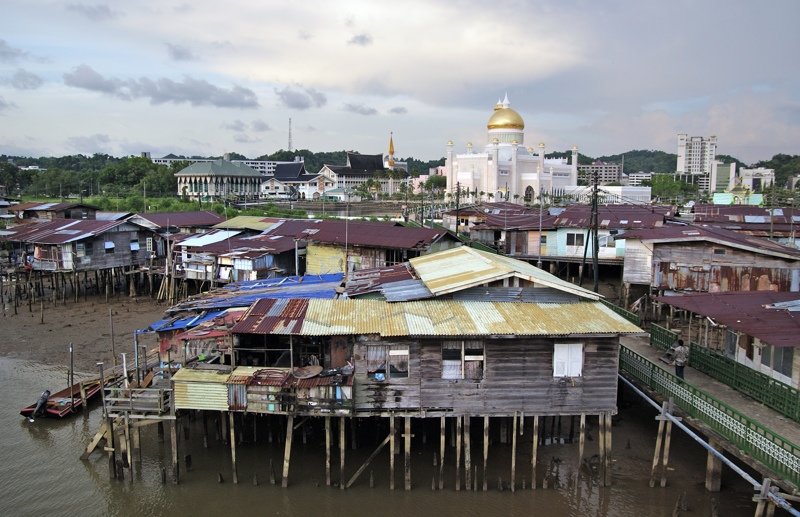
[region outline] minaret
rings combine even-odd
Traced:
[[[388,168],[393,169],[395,163],[394,156],[393,134],[394,133],[390,132],[390,136],[388,150],[388,156],[387,158]]]
[[[577,185],[578,173],[578,149],[577,145],[573,145],[572,150],[572,157],[571,170],[570,185]]]
[[[450,189],[454,188],[456,184],[455,175],[453,168],[453,150],[454,144],[452,140],[447,141],[446,161],[445,163],[447,182],[447,188]]]

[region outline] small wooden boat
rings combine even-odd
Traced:
[[[42,404],[38,414],[34,415],[40,402],[35,403],[23,408],[19,413],[23,416],[31,419],[35,416],[47,416],[61,418],[65,417],[83,405],[83,400],[81,397],[81,387],[83,387],[86,401],[98,395],[102,387],[101,381],[97,378],[96,380],[80,382],[72,386],[51,394],[46,399],[46,403]]]
[[[292,374],[295,378],[300,379],[305,379],[314,377],[320,374],[323,370],[322,366],[316,365],[309,365],[311,366],[297,367],[292,370]]]

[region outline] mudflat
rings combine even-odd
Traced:
[[[132,357],[134,345],[133,334],[135,330],[144,328],[163,317],[166,305],[157,303],[149,298],[113,298],[106,304],[105,297],[82,301],[68,301],[64,304],[47,302],[29,305],[25,303],[17,308],[15,315],[13,305],[6,304],[4,315],[0,317],[0,356],[58,365],[69,365],[69,344],[73,343],[75,370],[85,372],[96,372],[96,361],[104,361],[107,365],[112,363],[112,321],[114,347],[119,363],[120,353],[127,352]],[[148,346],[148,350],[157,345],[153,333],[140,336],[139,344]]]

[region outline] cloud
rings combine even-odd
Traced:
[[[107,5],[101,4],[87,5],[89,4],[68,4],[67,9],[84,16],[93,21],[98,21],[109,20],[118,17],[119,13],[110,9]]]
[[[390,109],[389,112],[391,114],[404,115],[408,113],[408,112],[407,108],[401,106],[397,106]]]
[[[191,50],[186,47],[179,45],[169,43],[165,43],[170,58],[175,61],[193,61],[199,59]]]
[[[373,40],[370,34],[363,33],[359,34],[353,36],[348,42],[349,45],[367,46],[373,43]]]
[[[222,125],[223,128],[232,131],[237,132],[241,132],[245,131],[246,127],[245,123],[238,119],[232,122]]]
[[[20,90],[31,90],[39,88],[43,84],[43,80],[37,75],[20,68],[15,73],[8,82],[13,87]]]
[[[7,101],[2,97],[0,97],[0,112],[2,112],[11,108],[15,107],[15,104],[12,103]]]
[[[82,64],[62,76],[66,85],[111,95],[124,100],[147,98],[153,105],[168,103],[188,103],[194,106],[208,106],[242,108],[255,108],[259,106],[256,94],[250,89],[236,85],[227,90],[211,84],[205,80],[185,77],[179,82],[166,78],[152,79],[143,77],[139,79],[128,79],[106,78],[87,65]]]
[[[254,120],[251,125],[252,130],[256,132],[263,132],[270,131],[271,129],[269,125],[263,121],[259,120]]]
[[[282,103],[289,108],[303,110],[313,107],[323,107],[327,102],[327,97],[322,93],[312,88],[308,88],[298,85],[296,86],[287,86],[281,90],[275,89],[275,92]]]
[[[20,59],[24,59],[28,57],[28,53],[20,49],[13,47],[7,43],[4,39],[0,39],[0,62],[14,62]]]
[[[370,107],[360,104],[347,103],[342,107],[346,111],[362,115],[374,115],[379,112],[374,108]]]
[[[260,142],[261,140],[257,138],[252,138],[247,135],[248,134],[242,133],[236,133],[233,137],[234,141],[235,141],[239,143],[253,143]]]
[[[111,140],[107,134],[95,134],[88,136],[79,136],[69,137],[66,142],[69,147],[80,153],[92,154],[98,152],[109,152]]]
[[[309,32],[304,30],[300,30],[299,32],[298,30],[298,39],[306,41],[311,39],[314,36]]]

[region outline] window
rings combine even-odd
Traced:
[[[85,244],[83,243],[76,243],[76,256],[80,258],[86,256],[85,248]]]
[[[724,255],[726,254],[726,250],[724,249],[717,248],[713,249],[713,254],[716,255]]]
[[[135,252],[139,251],[140,248],[138,239],[132,239],[130,242],[130,248],[131,252]]]
[[[458,380],[462,379],[473,380],[483,380],[484,362],[485,358],[484,353],[484,345],[482,341],[446,341],[442,343],[442,379],[449,379]]]
[[[108,254],[113,254],[115,251],[115,243],[112,241],[105,241],[104,244],[105,253]]]
[[[380,381],[384,380],[408,377],[408,366],[409,350],[407,345],[379,345],[367,347],[367,373],[369,378]]]
[[[584,234],[580,233],[567,233],[566,238],[567,236],[567,246],[584,246]]]
[[[564,377],[578,377],[582,376],[583,355],[583,343],[557,343],[554,344],[553,365],[553,376],[557,378]]]
[[[765,345],[761,351],[761,360],[762,364],[770,368],[774,371],[782,374],[791,377],[792,373],[793,351],[793,347],[775,347],[771,345]]]
[[[153,238],[151,237],[147,237],[146,240],[146,249],[148,252],[152,252],[153,250]]]

